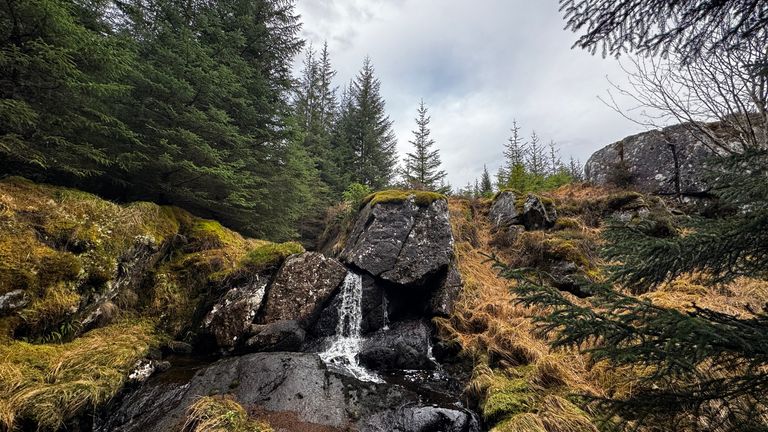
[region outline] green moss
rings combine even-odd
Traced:
[[[515,197],[519,197],[524,195],[526,195],[515,189],[509,188],[504,188],[495,193],[492,198],[492,201],[495,201],[501,194],[505,192],[509,192],[515,195]]]
[[[417,206],[424,207],[428,206],[437,200],[447,200],[446,196],[442,194],[428,191],[412,190],[393,190],[395,189],[376,192],[367,196],[361,203],[361,207],[369,204],[372,206],[385,203],[401,203],[413,197],[414,202]]]
[[[644,206],[643,195],[637,192],[629,191],[622,192],[616,193],[610,195],[604,199],[604,207],[609,211],[613,211],[625,209],[628,204],[633,204],[632,208],[639,206]]]
[[[489,388],[485,401],[482,404],[482,410],[483,416],[488,422],[492,424],[514,415],[527,412],[531,410],[535,403],[535,394],[525,379],[521,378],[509,378],[497,376]]]
[[[283,243],[268,243],[260,246],[248,252],[240,264],[246,268],[253,271],[259,271],[274,266],[278,265],[290,255],[302,253],[305,251],[301,244],[294,242],[287,242]]]
[[[244,240],[235,233],[223,227],[219,222],[211,220],[199,219],[194,221],[188,232],[191,248],[195,250],[202,250],[217,249],[235,245]]]

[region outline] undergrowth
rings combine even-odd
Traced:
[[[273,432],[272,428],[266,423],[250,419],[245,409],[231,397],[225,396],[204,396],[197,399],[188,409],[182,432]]]

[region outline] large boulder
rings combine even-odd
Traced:
[[[269,324],[261,325],[254,324],[250,327],[253,334],[245,343],[245,350],[251,352],[276,352],[280,351],[291,352],[296,352],[300,351],[305,338],[305,330],[300,326],[298,322],[290,320],[281,320]]]
[[[359,355],[359,360],[362,365],[375,370],[383,371],[405,369],[432,369],[435,365],[430,356],[430,346],[431,330],[425,321],[417,320],[415,321],[403,321],[395,323],[390,327],[381,330],[365,338],[362,343]]]
[[[260,315],[259,322],[266,323],[282,320],[294,320],[299,322],[304,326],[311,326],[317,318],[323,306],[344,280],[347,270],[339,261],[319,253],[311,252],[292,256],[288,258],[278,272],[274,280],[267,290],[264,308]]]
[[[202,322],[202,334],[211,335],[218,347],[228,351],[233,349],[249,331],[264,298],[265,290],[269,280],[266,275],[253,275],[249,280],[241,285],[229,289],[219,301],[215,303]]]
[[[443,199],[436,199],[430,202],[417,202],[415,194],[404,199],[392,202],[369,203],[361,212],[352,230],[340,255],[343,261],[386,281],[402,285],[423,285],[427,280],[445,270],[453,258],[453,239],[449,220],[447,202]]]
[[[616,184],[623,186],[630,186],[642,192],[665,195],[699,195],[709,190],[704,178],[708,160],[715,154],[685,125],[676,125],[659,130],[655,130],[630,136],[596,151],[585,164],[585,173],[588,180],[599,185]]]
[[[479,430],[478,423],[472,413],[462,408],[458,398],[447,394],[441,395],[441,400],[427,401],[415,392],[396,385],[360,381],[329,370],[316,354],[302,353],[258,353],[223,360],[201,369],[192,378],[180,379],[170,373],[165,379],[162,374],[152,379],[107,409],[104,418],[96,418],[94,430],[98,432],[162,432],[179,429],[187,409],[199,395],[229,394],[250,412],[258,412],[259,416],[278,425],[287,418],[291,419],[290,424],[279,430],[295,431],[318,430],[356,430],[364,432],[395,431],[434,431],[473,432]]]
[[[430,311],[432,315],[437,316],[449,317],[453,314],[454,306],[463,287],[463,283],[461,275],[455,263],[452,263],[449,268],[440,284],[439,288],[435,292],[432,297],[430,307]]]

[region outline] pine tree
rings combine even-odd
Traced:
[[[504,186],[509,186],[511,176],[514,170],[519,170],[518,167],[526,165],[525,164],[526,145],[520,135],[520,128],[515,120],[513,120],[513,126],[511,129],[511,136],[509,137],[504,149],[503,153],[505,160],[500,172],[500,177]]]
[[[584,181],[583,167],[578,159],[574,159],[572,155],[569,160],[568,171],[570,176],[576,181]]]
[[[392,127],[392,123],[385,111],[385,104],[380,94],[380,83],[374,74],[374,69],[370,59],[366,57],[362,68],[351,84],[350,91],[350,104],[346,113],[348,122],[344,126],[346,135],[345,139],[352,152],[351,168],[353,181],[378,189],[385,187],[392,180],[396,164],[396,141]]]
[[[547,159],[545,155],[545,147],[540,143],[540,139],[534,130],[532,131],[530,140],[527,147],[526,158],[526,168],[528,172],[537,176],[542,176],[546,174],[547,170]]]
[[[413,146],[413,152],[407,154],[405,161],[408,171],[408,181],[417,188],[422,188],[428,190],[437,190],[442,180],[446,177],[446,173],[439,169],[441,164],[438,150],[431,149],[435,142],[430,136],[429,124],[432,118],[428,115],[428,110],[422,99],[417,112],[416,123],[417,129],[412,132],[414,136],[413,140],[409,141]]]
[[[481,196],[488,196],[492,195],[493,191],[490,175],[487,169],[487,165],[484,165],[483,172],[480,183],[480,188],[479,188]]]
[[[549,145],[549,161],[548,165],[549,169],[549,174],[554,175],[558,174],[562,168],[562,162],[558,154],[559,152],[553,140],[550,140]]]

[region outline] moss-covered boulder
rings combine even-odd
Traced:
[[[431,277],[445,271],[453,258],[453,239],[448,216],[447,202],[440,195],[425,192],[384,191],[371,196],[361,211],[341,253],[341,260],[374,276],[390,282],[402,285],[421,285]]]

